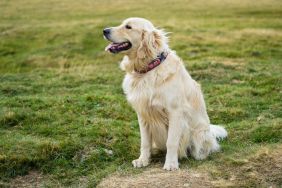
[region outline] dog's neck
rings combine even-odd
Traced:
[[[129,61],[124,68],[127,73],[139,72],[140,73],[145,71],[143,70],[147,70],[149,63],[156,59],[160,54],[164,52],[168,53],[170,51],[168,47],[164,48],[162,48],[158,50],[151,56],[147,56],[143,58],[138,58],[137,54],[135,53],[129,53],[127,56]]]

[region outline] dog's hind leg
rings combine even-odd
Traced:
[[[199,128],[193,131],[191,135],[191,139],[192,143],[191,148],[191,154],[195,159],[200,160],[205,159],[210,153],[218,151],[220,148],[220,147],[213,133],[208,126],[201,126],[206,128]]]

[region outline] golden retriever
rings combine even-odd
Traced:
[[[141,18],[127,18],[120,26],[103,29],[104,37],[112,43],[107,46],[106,50],[112,53],[117,53],[121,52],[125,55],[119,67],[126,72],[122,86],[127,98],[127,99],[137,113],[141,137],[141,150],[140,157],[132,161],[133,167],[143,167],[148,165],[150,161],[151,151],[154,147],[162,150],[166,150],[166,160],[163,168],[167,170],[174,170],[179,169],[178,158],[187,157],[187,152],[190,152],[193,157],[198,160],[204,159],[211,153],[219,150],[219,145],[217,139],[221,139],[227,137],[227,132],[223,127],[215,125],[211,125],[209,119],[200,85],[194,80],[191,77],[185,68],[181,59],[169,48],[166,33],[162,30],[158,29],[148,20]]]

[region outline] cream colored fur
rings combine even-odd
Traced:
[[[165,33],[161,30],[157,29],[147,20],[140,18],[131,18],[124,21],[122,25],[112,28],[112,42],[120,42],[126,40],[130,41],[133,45],[130,50],[123,52],[125,55],[120,65],[126,73],[122,86],[126,95],[127,99],[137,113],[140,128],[141,140],[141,152],[140,157],[132,162],[135,167],[139,167],[148,166],[150,159],[152,146],[167,151],[164,167],[167,170],[174,170],[179,168],[178,162],[178,158],[187,157],[188,150],[194,158],[199,160],[204,159],[211,153],[219,150],[219,145],[216,138],[223,138],[227,136],[226,130],[222,127],[210,124],[210,123],[200,85],[194,80],[191,77],[185,68],[181,59],[177,56],[175,52],[169,49]],[[163,51],[169,52],[166,60],[160,65],[147,73],[141,74],[135,71],[144,69],[155,57]],[[131,30],[124,29],[124,25],[128,25],[133,26]]]

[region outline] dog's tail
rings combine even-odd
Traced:
[[[212,125],[211,123],[210,128],[210,130],[213,136],[214,136],[218,139],[220,140],[226,138],[228,134],[226,130],[221,126],[217,125]]]

